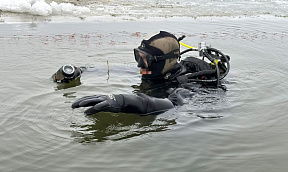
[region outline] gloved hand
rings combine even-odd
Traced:
[[[79,99],[72,104],[72,108],[87,107],[92,106],[84,112],[87,115],[91,115],[95,114],[99,112],[112,112],[117,113],[121,112],[126,113],[133,113],[141,115],[145,115],[161,113],[165,111],[174,107],[173,103],[170,100],[150,97],[144,94],[141,93],[137,95],[124,95],[122,94],[106,96],[108,95],[101,95],[87,96]]]
[[[189,90],[182,88],[178,88],[174,89],[170,88],[167,92],[169,93],[168,99],[176,106],[181,106],[185,103],[183,102],[185,98],[189,98],[193,97],[195,93],[190,90]]]

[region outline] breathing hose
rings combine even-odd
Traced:
[[[221,55],[224,59],[220,59],[221,61],[225,60],[224,63],[225,61],[227,65],[226,68],[227,68],[225,72],[225,73],[220,76],[220,80],[224,78],[229,72],[230,68],[230,62],[229,64],[230,59],[228,59],[228,56],[223,54],[222,52],[217,49],[209,47],[207,49],[208,52],[211,51],[215,52]],[[216,64],[215,62],[214,64]],[[218,66],[217,64],[216,66]]]
[[[229,60],[230,60],[229,56],[223,54],[220,50],[206,46],[201,48],[200,50],[194,47],[188,45],[181,42],[180,41],[185,38],[184,34],[182,37],[178,38],[178,40],[179,44],[184,46],[188,48],[189,49],[183,50],[185,51],[180,52],[180,55],[192,51],[199,51],[199,53],[203,55],[203,59],[205,56],[211,63],[215,64],[215,70],[206,70],[188,74],[184,76],[179,78],[180,79],[184,79],[181,81],[198,82],[211,82],[209,83],[216,82],[218,87],[219,85],[220,87],[220,80],[221,80],[228,74],[230,69],[230,65]],[[218,64],[216,60],[220,60],[221,62],[226,63],[225,70],[226,71],[222,74],[220,74],[220,72]],[[194,79],[201,76],[214,75],[216,74],[216,78],[214,79],[203,79],[205,80],[198,79]],[[219,59],[214,57],[212,57],[212,52],[216,53],[217,57],[219,57]],[[220,53],[221,57],[219,55]]]
[[[215,59],[213,59],[207,51],[207,49],[204,49],[203,55],[207,57],[211,62],[215,64],[216,70],[216,72],[217,86],[221,85],[220,84],[220,73],[219,69],[218,64],[217,65]]]
[[[180,55],[181,55],[190,51],[198,51],[198,49],[190,48],[191,49],[187,49],[181,52],[180,51]]]

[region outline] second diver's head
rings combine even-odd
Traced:
[[[147,39],[144,39],[139,47],[134,49],[134,53],[135,59],[138,63],[137,67],[140,67],[141,73],[143,78],[151,79],[155,79],[163,76],[173,68],[177,62],[178,57],[179,59],[180,53],[180,47],[179,42],[178,42],[176,37],[172,34],[164,31],[161,31],[157,34],[152,36]]]
[[[82,72],[81,69],[70,64],[66,64],[68,65],[64,65],[54,74],[52,76],[53,81],[59,83],[67,83],[80,77]]]

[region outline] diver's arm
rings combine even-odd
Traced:
[[[189,90],[182,88],[177,88],[175,89],[168,89],[169,97],[164,99],[160,98],[156,98],[148,96],[142,93],[135,95],[120,94],[107,96],[108,95],[99,95],[87,96],[79,99],[72,104],[72,108],[86,107],[90,107],[84,113],[87,115],[91,115],[95,114],[99,112],[128,113],[132,113],[140,115],[160,114],[176,106],[183,106],[183,98],[191,97],[195,94]]]
[[[87,107],[91,107],[84,112],[87,115],[91,115],[95,114],[99,112],[108,112],[121,113],[119,112],[126,113],[132,113],[140,115],[144,115],[157,114],[162,113],[174,107],[174,104],[168,99],[164,99],[151,97],[141,93],[137,95],[128,95],[124,94],[112,95],[109,96],[105,95],[101,95],[87,96],[82,98],[78,100],[72,104],[72,108]]]

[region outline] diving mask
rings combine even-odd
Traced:
[[[74,66],[70,64],[66,64],[68,65],[64,65],[54,74],[53,74],[52,78],[54,81],[59,83],[68,82],[71,80],[75,79],[81,76],[81,69]]]
[[[152,64],[156,62],[168,59],[177,58],[179,58],[179,50],[177,49],[167,54],[159,56],[154,56],[149,53],[138,48],[135,48],[134,51],[135,60],[137,61],[138,65],[138,67],[145,68],[151,68]]]
[[[65,65],[62,67],[62,69],[63,73],[65,77],[66,78],[70,78],[72,75],[73,77],[73,75],[75,71],[75,67],[69,64]]]

